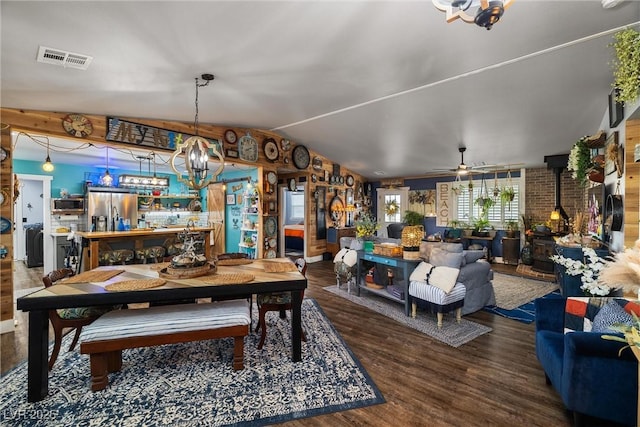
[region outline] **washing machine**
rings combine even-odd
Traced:
[[[26,246],[26,256],[27,268],[44,266],[43,232],[43,228],[42,224],[31,224],[25,226]]]

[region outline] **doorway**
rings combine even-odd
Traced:
[[[280,257],[306,257],[306,241],[305,236],[308,236],[307,224],[305,212],[306,212],[306,182],[301,183],[297,183],[294,190],[286,186],[279,186],[280,196],[280,205],[281,217],[280,236],[281,246]]]
[[[408,195],[409,187],[400,187],[396,188],[377,188],[377,214],[378,222],[382,225],[380,230],[378,231],[378,235],[382,237],[388,237],[387,228],[388,224],[403,222],[404,211],[405,213],[408,209]]]

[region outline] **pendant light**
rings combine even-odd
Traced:
[[[112,186],[113,182],[113,178],[110,174],[109,169],[109,147],[107,147],[106,150],[106,169],[105,174],[101,177],[101,181],[104,186],[108,186],[108,187]]]
[[[54,166],[51,161],[49,153],[49,142],[47,139],[47,155],[45,161],[42,166],[42,169],[46,172],[51,172],[54,170]]]
[[[202,84],[198,84],[198,78],[195,79],[196,92],[195,103],[196,110],[194,122],[194,129],[195,135],[190,137],[182,144],[178,146],[172,155],[170,161],[171,168],[176,174],[177,180],[184,183],[189,187],[195,190],[200,190],[215,181],[224,168],[224,158],[222,153],[218,151],[219,145],[211,144],[206,139],[198,135],[198,88],[208,85],[214,78],[214,74],[202,74],[201,78],[206,82]],[[218,161],[219,165],[218,169],[208,177],[208,163],[210,154],[214,161]],[[187,177],[183,177],[183,172],[179,171],[175,164],[177,157],[184,157]]]

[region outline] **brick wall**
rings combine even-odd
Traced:
[[[549,169],[543,168],[527,169],[525,184],[526,188],[525,211],[525,216],[532,219],[534,224],[548,221],[550,214],[555,206],[555,173],[553,169]],[[578,210],[585,211],[587,202],[587,189],[578,185],[576,181],[572,179],[570,171],[563,170],[561,177],[560,191],[561,195],[561,205],[571,219]]]

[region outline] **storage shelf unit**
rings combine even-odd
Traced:
[[[255,259],[260,257],[260,251],[258,243],[260,241],[259,228],[261,212],[259,210],[260,202],[257,193],[247,190],[243,195],[243,201],[240,233],[239,252],[247,254],[250,259]]]

